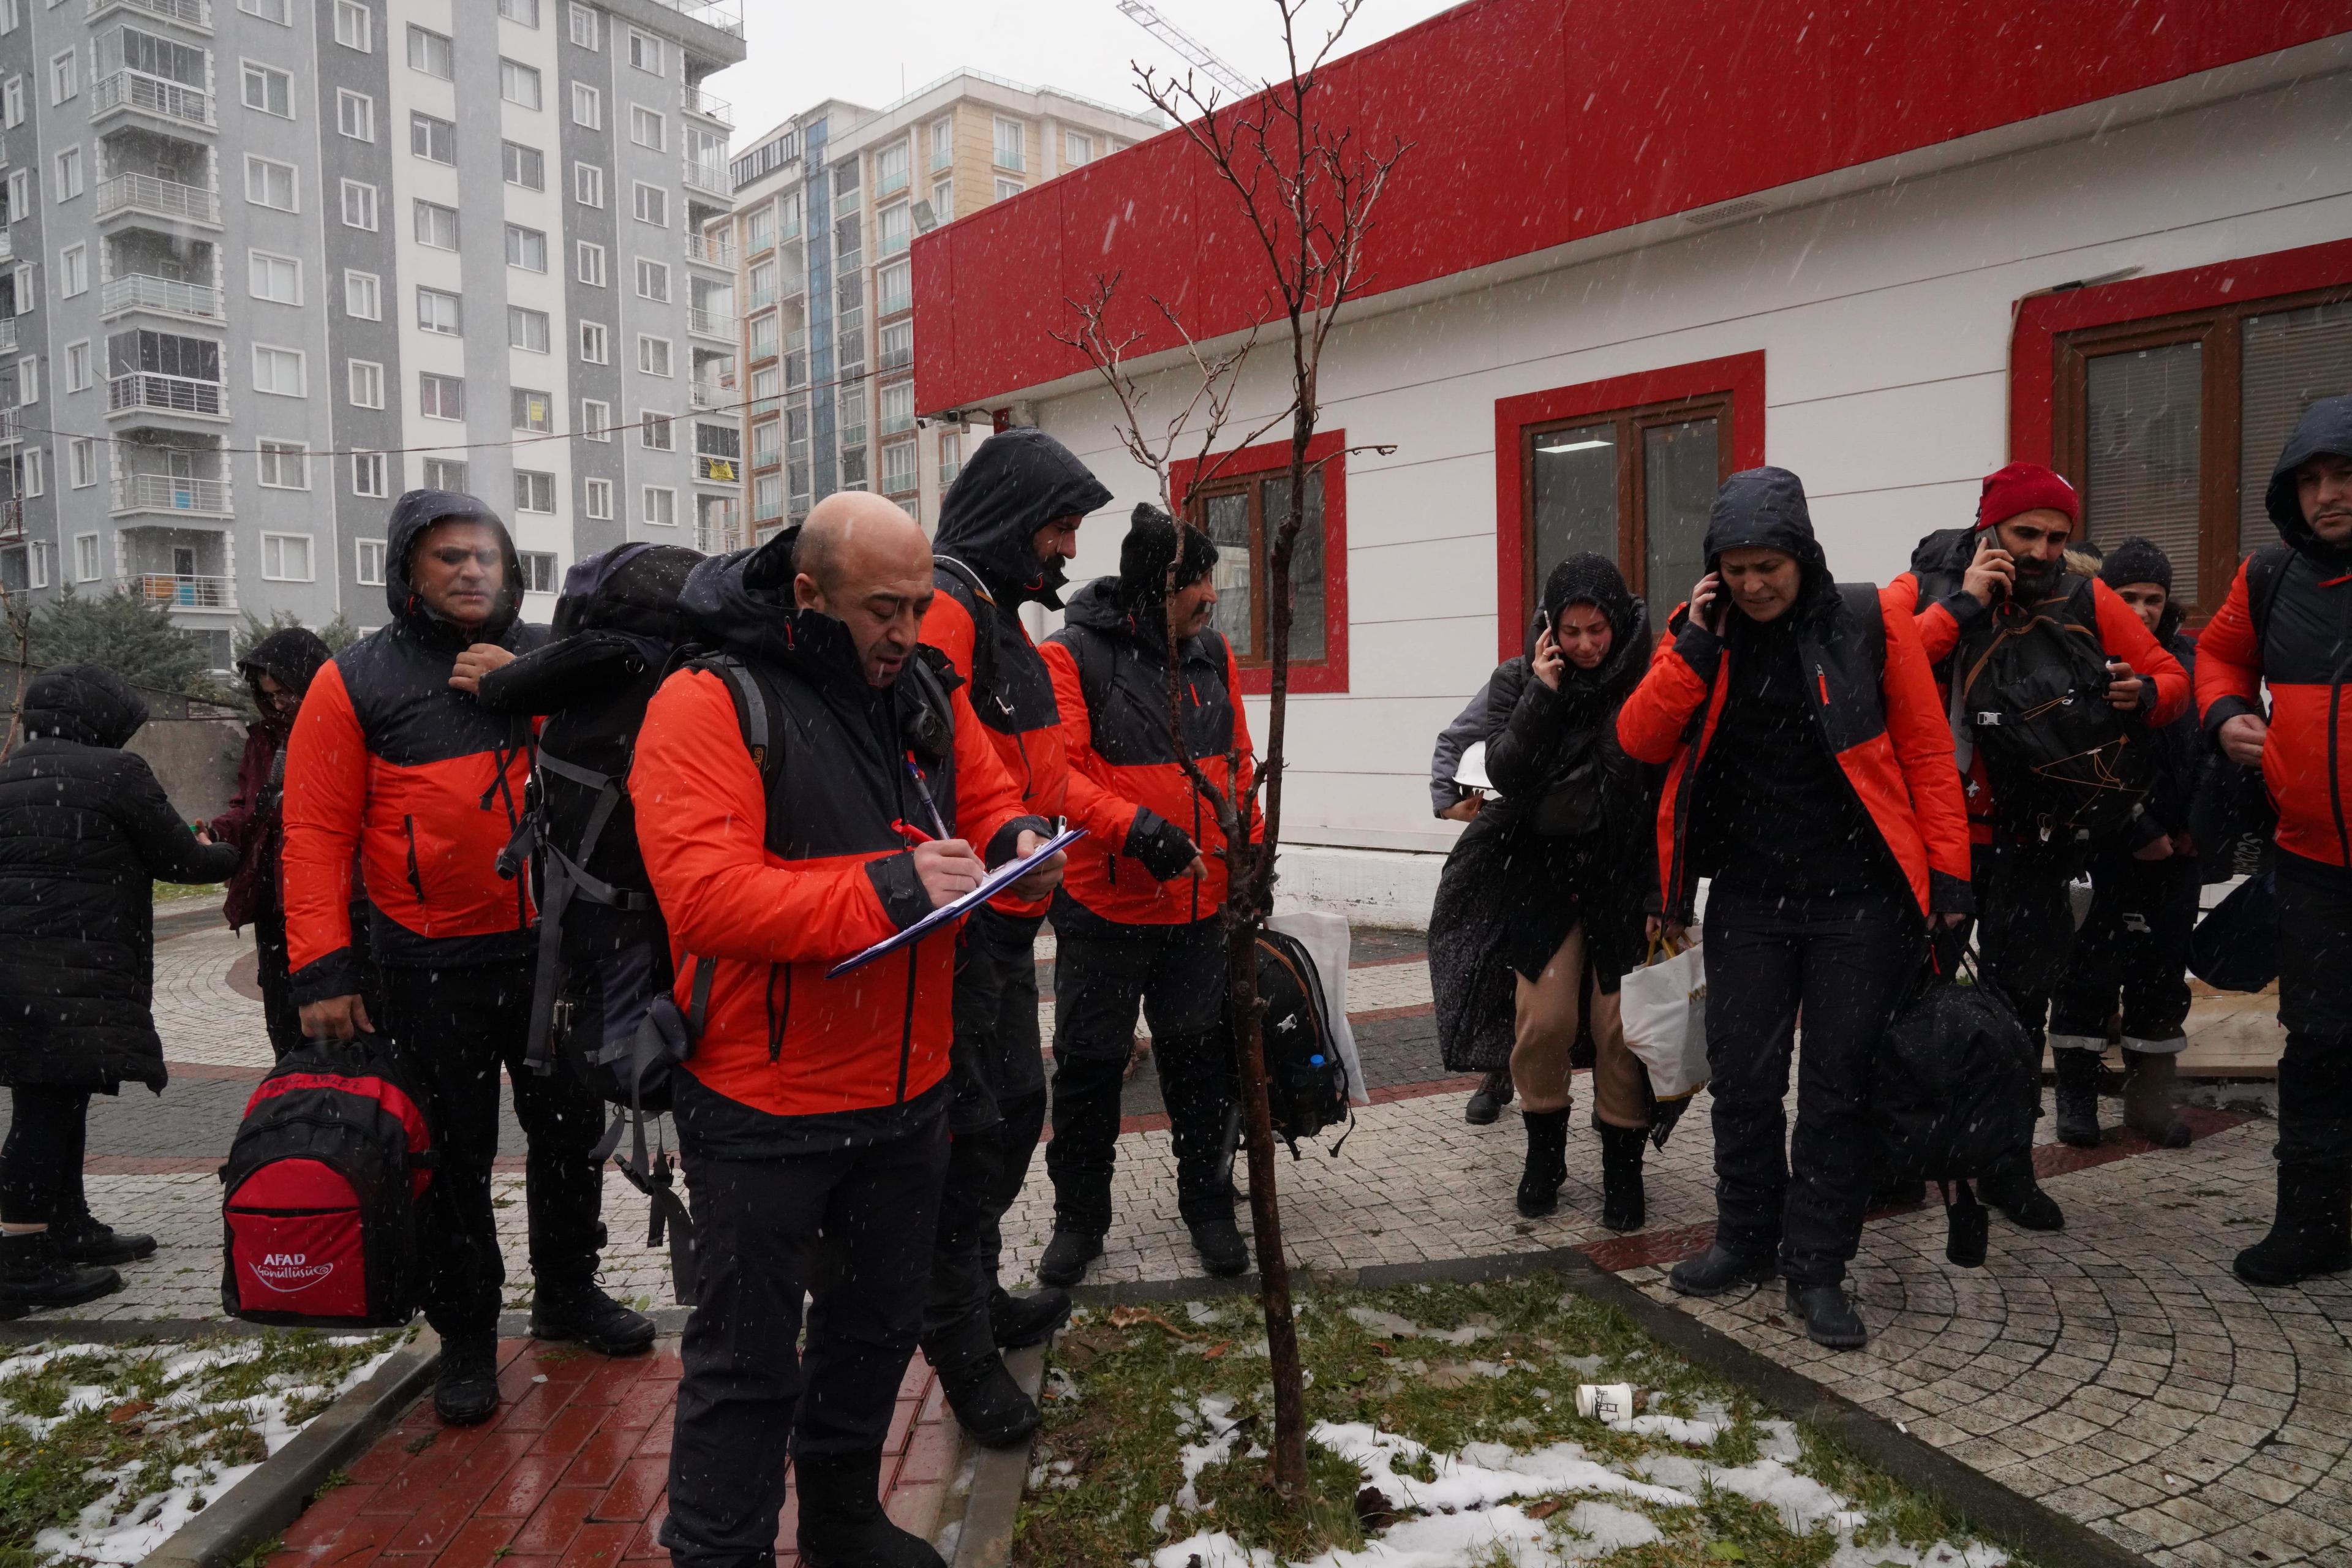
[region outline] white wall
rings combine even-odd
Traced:
[[[1493,406],[1499,398],[1757,350],[1766,354],[1767,459],[1805,479],[1818,530],[1841,578],[1885,580],[1902,571],[1919,535],[1970,519],[1979,477],[2006,460],[2009,343],[2014,302],[2028,292],[2132,266],[2152,274],[2340,238],[2352,231],[2352,77],[2338,74],[1970,166],[1354,321],[1335,332],[1324,363],[1325,422],[1356,443],[1395,443],[1394,456],[1351,459],[1348,478],[1350,681],[1346,694],[1293,697],[1285,840],[1381,851],[1442,851],[1457,829],[1431,818],[1424,775],[1434,735],[1492,669],[1496,645]],[[1073,581],[1114,570],[1127,511],[1152,485],[1114,441],[1108,396],[1086,392],[1037,404],[1036,419],[1092,465],[1118,499],[1084,531]],[[1367,868],[1395,867],[1393,921],[1425,919],[1428,876],[1381,856],[1286,850],[1298,882],[1328,881],[1361,910]],[[1271,408],[1282,355],[1262,351],[1255,364]],[[1158,401],[1180,403],[1188,390],[1170,375]],[[1251,702],[1252,727],[1263,742],[1264,702]]]

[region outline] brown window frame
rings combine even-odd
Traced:
[[[1522,604],[1531,607],[1538,603],[1539,586],[1535,517],[1536,442],[1559,432],[1606,424],[1613,427],[1621,458],[1616,466],[1618,531],[1617,563],[1633,593],[1655,599],[1646,580],[1646,464],[1640,456],[1643,445],[1636,437],[1649,429],[1712,416],[1717,422],[1718,486],[1735,471],[1735,392],[1728,390],[1549,419],[1520,426]],[[1679,597],[1691,584],[1667,584],[1666,591]],[[1621,454],[1636,454],[1631,461]]]
[[[1271,573],[1267,522],[1265,516],[1265,491],[1270,482],[1288,480],[1287,467],[1219,476],[1186,491],[1184,501],[1186,514],[1192,526],[1207,532],[1206,509],[1209,501],[1227,495],[1244,494],[1248,499],[1252,652],[1247,658],[1234,652],[1235,667],[1244,670],[1264,669],[1269,665],[1271,635],[1266,590]],[[1294,649],[1292,663],[1298,668],[1318,668],[1328,662],[1330,651],[1329,625],[1329,552],[1327,540],[1325,553],[1325,647],[1322,655],[1313,658],[1301,658]],[[1325,489],[1326,532],[1330,501],[1328,481]],[[1319,470],[1310,469],[1308,482],[1313,485],[1320,477]]]
[[[2342,284],[2063,331],[2055,335],[2052,434],[2053,466],[2087,499],[2088,449],[2087,375],[2092,358],[2194,342],[2200,344],[2198,604],[2182,606],[2189,619],[2202,619],[2216,611],[2238,571],[2242,466],[2242,321],[2249,317],[2352,300],[2352,284]]]

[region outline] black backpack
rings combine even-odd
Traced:
[[[432,1137],[420,1100],[395,1068],[382,1041],[362,1036],[352,1041],[310,1040],[280,1060],[250,1097],[226,1163],[222,1165],[224,1236],[223,1308],[227,1315],[257,1324],[350,1330],[405,1325],[420,1303],[423,1282],[415,1205],[431,1181]]]
[[[1334,1042],[1320,980],[1311,957],[1298,940],[1280,931],[1261,929],[1256,937],[1257,992],[1264,1007],[1262,1041],[1273,1129],[1298,1159],[1298,1142],[1351,1119],[1347,1072]]]

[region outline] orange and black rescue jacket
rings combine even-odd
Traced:
[[[1916,628],[1904,615],[1885,616],[1883,670],[1863,626],[1831,581],[1795,477],[1769,468],[1734,476],[1717,500],[1706,542],[1710,573],[1724,550],[1746,546],[1778,549],[1798,559],[1805,582],[1797,605],[1799,657],[1816,706],[1817,731],[1903,874],[1921,914],[1971,911],[1970,865],[1965,815],[1948,729]],[[1618,735],[1626,754],[1641,762],[1670,764],[1657,818],[1661,910],[1678,921],[1690,919],[1700,868],[1691,864],[1692,814],[1703,765],[1731,686],[1727,667],[1732,653],[1714,633],[1690,620],[1686,605],[1676,608],[1643,679],[1618,712]]]
[[[761,692],[772,749],[763,770],[749,753],[738,698],[725,675],[691,666],[671,675],[650,702],[628,780],[644,862],[671,935],[679,1008],[688,1011],[700,966],[714,965],[705,1019],[677,1095],[681,1132],[711,1157],[762,1157],[841,1139],[882,1136],[929,1112],[928,1095],[948,1073],[956,931],[949,927],[837,980],[826,969],[929,913],[900,824],[929,827],[926,787],[949,827],[994,865],[1011,857],[1020,830],[1047,828],[1023,807],[955,673],[936,651],[921,647],[889,689],[867,686],[848,632],[837,619],[790,605],[794,528],[758,549],[710,559],[694,569],[682,597],[698,642],[740,659]]]
[[[2352,395],[2320,400],[2309,408],[2282,455],[2266,494],[2266,509],[2285,542],[2257,552],[2242,564],[2221,607],[2199,637],[2196,686],[2203,726],[2210,736],[2233,716],[2263,713],[2261,686],[2268,685],[2271,708],[2262,771],[2279,817],[2274,840],[2283,851],[2339,868],[2352,868],[2352,706],[2345,693],[2352,676],[2352,549],[2327,546],[2304,517],[2295,486],[2295,470],[2313,457],[2324,453],[2352,458]]]
[[[518,623],[521,574],[511,542],[493,514],[476,497],[414,490],[396,502],[388,529],[386,590],[392,623],[345,648],[311,680],[289,739],[283,799],[283,887],[294,994],[303,1005],[359,990],[350,910],[355,851],[362,871],[375,957],[393,966],[462,965],[524,959],[532,952],[534,912],[524,879],[500,877],[495,865],[522,815],[535,734],[530,717],[492,715],[447,683],[457,653],[474,642],[491,642],[520,654],[540,645],[543,630]],[[434,617],[410,585],[410,556],[427,525],[453,518],[497,525],[507,554],[507,597],[489,623],[471,634]]]
[[[1215,916],[1227,895],[1224,841],[1212,805],[1187,776],[1171,741],[1164,635],[1118,605],[1114,577],[1090,582],[1073,597],[1063,627],[1048,638],[1042,650],[1053,677],[1070,765],[1066,808],[1071,821],[1088,829],[1089,837],[1072,846],[1063,888],[1087,910],[1111,921],[1131,924],[1185,924]],[[1187,752],[1209,782],[1230,800],[1249,801],[1255,764],[1235,660],[1226,638],[1211,629],[1188,639],[1180,651],[1181,726]],[[1124,847],[1146,813],[1173,824],[1190,837],[1206,861],[1206,877],[1158,880]],[[1252,840],[1262,838],[1262,822],[1252,813]]]

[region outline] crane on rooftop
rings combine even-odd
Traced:
[[[1115,0],[1118,10],[1173,49],[1188,65],[1208,76],[1236,98],[1247,98],[1256,90],[1234,68],[1211,52],[1206,47],[1161,16],[1143,0]]]

